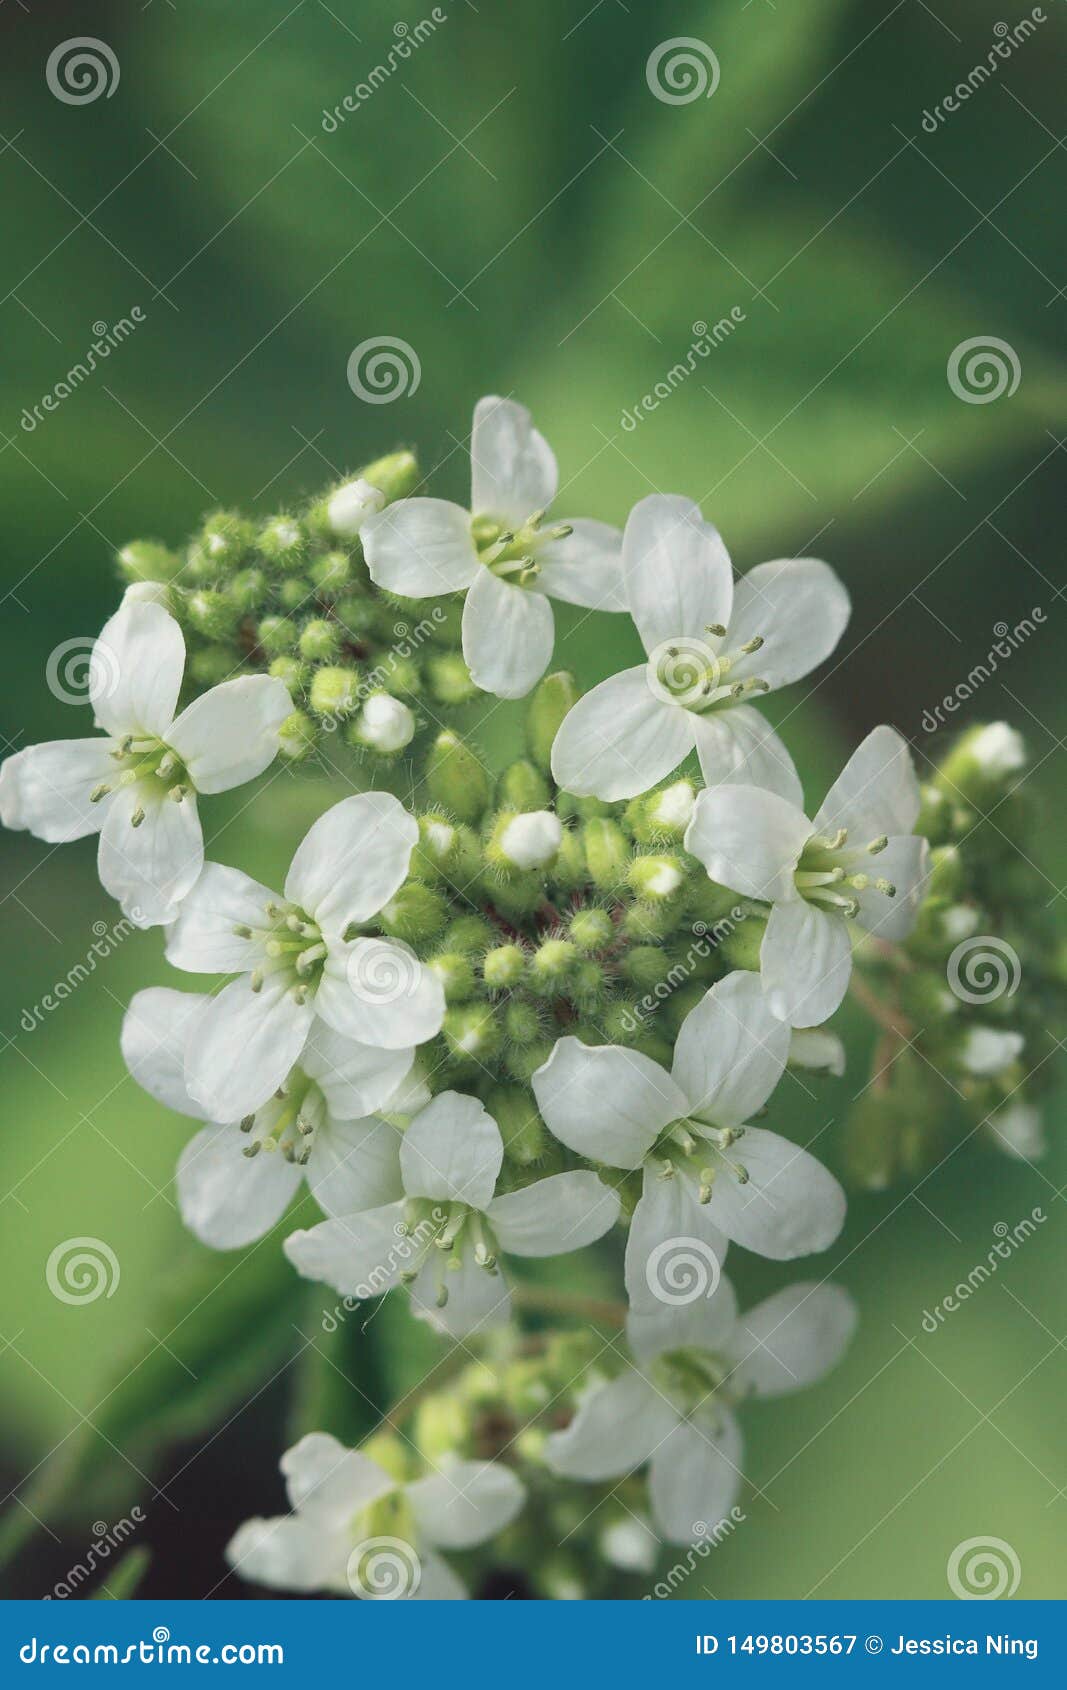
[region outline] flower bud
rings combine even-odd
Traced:
[[[352,669],[335,666],[324,666],[315,672],[311,685],[309,697],[311,708],[317,715],[328,718],[346,716],[354,710],[358,701],[359,682],[357,673]]]
[[[617,936],[615,924],[607,910],[595,906],[577,911],[569,923],[568,935],[579,951],[586,955],[591,955],[606,948],[614,942]]]
[[[459,707],[474,698],[478,690],[460,653],[432,654],[426,663],[426,677],[431,696],[435,702],[443,706]]]
[[[491,925],[480,916],[474,914],[456,918],[449,925],[446,932],[444,942],[447,949],[469,957],[479,957],[494,943],[495,933]]]
[[[291,655],[281,655],[270,662],[267,673],[273,678],[282,680],[293,697],[304,689],[309,673],[307,666]]]
[[[707,990],[701,982],[691,982],[674,990],[665,1001],[661,1010],[664,1028],[671,1036],[676,1038],[687,1015],[702,1002]]]
[[[1027,755],[1023,737],[1006,723],[998,722],[970,729],[962,736],[942,765],[935,782],[950,798],[985,810],[992,798],[1003,794],[1012,784],[1011,777],[1026,767]]]
[[[672,843],[681,844],[693,813],[697,792],[695,784],[687,779],[679,779],[660,789],[636,798],[628,805],[624,814],[624,822],[640,845],[650,846]]]
[[[458,829],[442,811],[432,811],[418,816],[419,840],[410,859],[410,874],[418,878],[433,883],[441,878],[457,849]]]
[[[522,1085],[529,1085],[533,1075],[550,1057],[554,1048],[554,1041],[546,1037],[540,1037],[523,1044],[515,1042],[505,1055],[504,1066],[509,1075]],[[513,1004],[509,1008],[509,1012],[519,1007]]]
[[[198,633],[210,640],[219,641],[229,638],[234,632],[240,617],[240,610],[228,593],[200,587],[189,594],[186,601],[186,615],[189,625]]]
[[[408,944],[415,945],[434,939],[443,931],[447,918],[448,907],[443,895],[418,880],[408,880],[403,884],[379,913],[376,920],[383,932]]]
[[[269,658],[294,650],[297,640],[297,629],[289,618],[271,615],[260,619],[255,630],[256,643]]]
[[[383,689],[395,697],[418,697],[423,689],[422,675],[418,662],[413,658],[391,654],[387,662],[379,666],[379,673]]]
[[[277,586],[277,597],[280,607],[288,612],[304,611],[313,600],[314,594],[311,582],[299,574],[285,577]]]
[[[573,971],[578,954],[573,944],[566,940],[555,938],[550,938],[542,941],[531,958],[529,972],[530,989],[540,996],[549,997],[557,995],[563,991]]]
[[[482,973],[486,986],[492,991],[512,990],[522,981],[526,967],[526,955],[518,944],[505,944],[496,946],[489,950],[483,958]]]
[[[358,717],[347,730],[346,737],[350,743],[361,746],[385,756],[397,755],[409,745],[416,732],[416,721],[413,713],[407,705],[383,692],[372,694],[367,698]]]
[[[299,635],[298,648],[301,656],[312,662],[325,662],[335,657],[340,649],[340,637],[336,624],[323,618],[315,618],[305,624]]]
[[[279,747],[281,755],[289,761],[300,761],[308,755],[314,747],[318,731],[316,725],[305,711],[296,710],[283,721],[279,730]]]
[[[562,824],[551,811],[540,811],[504,814],[497,819],[486,849],[487,861],[491,867],[508,876],[515,870],[523,872],[547,867],[557,856],[562,837]]]
[[[589,876],[582,842],[577,831],[564,827],[559,852],[552,869],[551,878],[556,888],[565,893],[583,891],[588,887]]]
[[[464,1002],[473,995],[475,987],[474,970],[470,958],[455,952],[442,951],[430,960],[427,966],[441,984],[447,1004]]]
[[[496,802],[499,808],[512,811],[533,812],[547,809],[552,801],[549,783],[533,763],[527,759],[519,759],[508,766],[500,778],[497,789]]]
[[[236,512],[218,511],[207,518],[202,528],[189,547],[185,568],[186,579],[193,583],[210,583],[232,573],[245,559],[253,543],[253,526]]]
[[[654,943],[665,940],[675,933],[678,926],[679,913],[676,905],[669,901],[659,905],[644,903],[635,904],[625,911],[620,930],[625,939],[638,944]]]
[[[514,998],[505,1005],[503,1015],[504,1031],[507,1038],[511,1043],[522,1046],[530,1046],[541,1041],[544,1029],[540,1007],[523,998]]]
[[[586,1012],[590,1012],[603,1000],[607,987],[607,977],[604,968],[593,959],[579,957],[573,967],[566,994]]]
[[[521,1167],[528,1167],[542,1158],[548,1145],[547,1129],[530,1094],[523,1088],[513,1085],[505,1086],[501,1085],[492,1087],[485,1100],[486,1108],[499,1127],[507,1159]]]
[[[606,818],[594,818],[585,822],[579,832],[590,877],[597,889],[604,893],[618,892],[626,883],[631,861],[631,853],[625,834],[617,822]]]
[[[117,555],[120,572],[125,580],[131,582],[168,582],[181,571],[182,561],[178,553],[159,543],[151,541],[133,541],[122,547]]]
[[[258,532],[255,541],[256,548],[265,559],[276,567],[290,569],[303,558],[307,545],[307,536],[299,520],[287,513],[281,513],[269,519]]]
[[[744,970],[758,972],[760,968],[760,951],[767,924],[766,920],[756,915],[748,915],[734,927],[722,940],[717,949],[724,965],[729,969]]]
[[[502,1035],[500,1026],[492,1008],[487,1004],[470,1003],[447,1009],[442,1030],[442,1036],[449,1054],[456,1066],[465,1069],[483,1068],[491,1064],[499,1052]]]
[[[267,577],[260,568],[250,567],[239,571],[234,575],[229,585],[229,592],[233,601],[243,615],[253,612],[266,602],[270,589]]]
[[[418,464],[415,455],[409,451],[405,450],[389,454],[366,465],[359,471],[356,480],[369,483],[383,494],[387,503],[410,495],[418,479]]]
[[[685,864],[680,857],[666,854],[652,854],[637,857],[630,865],[627,877],[628,885],[639,900],[646,903],[657,904],[677,899],[685,888],[687,876]]]
[[[637,945],[628,950],[622,961],[622,975],[641,991],[646,992],[666,983],[674,968],[671,958],[662,947],[651,945]]]
[[[531,694],[526,711],[526,743],[531,756],[538,767],[547,774],[549,772],[552,746],[562,721],[581,695],[574,677],[566,671],[558,671],[543,678]]]
[[[489,803],[489,781],[485,768],[473,750],[455,733],[446,729],[437,736],[429,753],[426,766],[426,783],[432,799],[462,821],[469,824],[480,819]]]
[[[343,539],[352,540],[358,536],[367,517],[380,511],[387,502],[383,491],[365,479],[357,478],[340,485],[328,498],[326,517],[330,530]]]
[[[188,656],[188,673],[190,678],[202,687],[213,687],[234,677],[235,665],[234,653],[232,647],[212,644],[193,651]]]

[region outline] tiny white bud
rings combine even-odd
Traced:
[[[414,715],[408,706],[387,694],[379,693],[368,698],[363,707],[358,724],[358,737],[364,744],[384,754],[391,754],[403,750],[411,741],[414,736],[416,724]]]
[[[953,904],[941,913],[942,928],[945,939],[952,943],[956,943],[970,937],[977,929],[980,923],[980,913],[971,906],[963,904]]]
[[[505,826],[499,840],[499,846],[504,858],[523,871],[541,867],[553,860],[558,853],[562,838],[562,824],[556,815],[547,811],[519,813]]]
[[[650,807],[650,819],[657,825],[681,830],[689,825],[695,805],[695,789],[689,781],[681,780],[664,789],[656,798]]]
[[[999,1148],[1012,1157],[1027,1160],[1039,1159],[1047,1149],[1040,1112],[1032,1105],[1019,1101],[997,1112],[989,1122],[989,1127]]]
[[[960,1050],[960,1060],[964,1068],[972,1075],[983,1078],[997,1075],[1017,1057],[1025,1044],[1022,1033],[983,1026],[973,1026],[968,1030]]]
[[[366,518],[382,509],[385,503],[385,495],[366,480],[358,479],[342,486],[330,498],[327,509],[327,517],[331,528],[338,535],[345,538],[352,538],[358,535]]]
[[[1025,745],[1021,735],[1006,723],[998,722],[984,727],[975,737],[969,748],[984,772],[995,777],[1003,776],[1024,767],[1026,762]]]

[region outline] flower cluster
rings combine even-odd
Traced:
[[[121,1044],[131,1075],[165,1106],[202,1123],[180,1157],[176,1186],[184,1222],[210,1248],[238,1249],[281,1225],[294,1270],[358,1303],[406,1286],[412,1312],[438,1334],[483,1348],[491,1378],[405,1448],[387,1428],[360,1451],[312,1430],[283,1459],[292,1514],[243,1526],[229,1547],[232,1566],[264,1585],[358,1595],[461,1596],[465,1589],[440,1551],[469,1552],[497,1534],[510,1556],[523,1504],[550,1522],[568,1485],[624,1480],[639,1544],[601,1491],[612,1564],[642,1569],[656,1539],[686,1543],[735,1507],[742,1463],[737,1404],[816,1382],[842,1355],[855,1319],[847,1294],[829,1285],[793,1285],[742,1316],[722,1268],[730,1245],[782,1263],[829,1249],[846,1219],[843,1188],[821,1162],[777,1128],[790,1126],[781,1083],[789,1065],[842,1070],[842,1046],[826,1027],[859,967],[899,982],[898,1017],[962,920],[1005,922],[1021,904],[990,841],[971,854],[972,767],[988,775],[988,748],[965,747],[922,795],[905,742],[888,726],[867,735],[810,819],[791,755],[756,705],[828,658],[848,623],[849,597],[832,569],[816,559],[777,559],[736,578],[721,537],[689,499],[654,494],[638,503],[621,533],[600,522],[548,515],[559,481],[554,455],[521,405],[488,397],[474,411],[470,508],[416,494],[411,454],[380,460],[303,511],[256,525],[224,512],[209,518],[183,559],[152,542],[124,548],[127,595],[94,648],[89,699],[102,737],[21,750],[0,769],[0,817],[55,843],[100,830],[100,879],[142,926],[162,926],[169,964],[217,983],[207,992],[151,987],[129,1004]],[[204,856],[197,802],[316,748],[352,792],[324,809],[297,847],[280,890]],[[603,1239],[627,1294],[607,1360],[573,1331],[515,1349],[514,1330],[535,1292],[523,1261],[577,1252]],[[555,599],[632,618],[646,658],[583,695],[571,674],[550,669]],[[978,1018],[958,1036],[945,1005],[932,1030],[975,1080],[975,1106],[1000,1097],[1022,1033]],[[494,775],[449,712],[484,694],[525,701],[525,752]],[[303,1226],[283,1220],[304,1182],[323,1217]],[[566,1556],[538,1588],[566,1594]]]

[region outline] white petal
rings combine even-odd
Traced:
[[[395,796],[384,792],[362,792],[333,805],[311,827],[294,856],[286,879],[285,896],[317,921],[331,935],[339,936],[350,922],[365,922],[382,909],[406,878],[411,852],[418,839],[418,825]]]
[[[688,1100],[659,1064],[636,1052],[620,1047],[590,1047],[569,1036],[557,1040],[549,1060],[536,1071],[531,1082],[539,1111],[552,1134],[576,1153],[616,1168],[638,1168],[662,1129],[688,1112]]]
[[[314,1522],[322,1529],[346,1529],[357,1513],[396,1488],[396,1483],[377,1463],[359,1451],[349,1449],[328,1433],[314,1432],[304,1436],[282,1456],[280,1464],[292,1508],[303,1518]]]
[[[250,1141],[236,1123],[206,1125],[183,1149],[178,1163],[176,1184],[179,1206],[184,1223],[202,1243],[216,1250],[238,1249],[262,1237],[281,1218],[301,1184],[302,1170],[279,1153],[262,1152],[250,1159],[243,1154]]]
[[[814,826],[821,833],[832,833],[841,826],[848,828],[850,845],[862,846],[879,836],[911,833],[919,810],[919,789],[909,748],[903,738],[894,730],[884,725],[875,728],[854,752],[817,813]]]
[[[437,1548],[460,1550],[478,1545],[505,1529],[519,1513],[525,1500],[524,1487],[513,1471],[499,1462],[478,1462],[453,1458],[441,1464],[441,1469],[405,1486],[406,1498],[412,1507],[421,1536]]]
[[[605,523],[584,519],[559,519],[573,531],[566,539],[548,541],[537,548],[536,556],[542,570],[536,588],[557,599],[586,608],[610,611],[626,611],[627,606],[621,556],[622,535],[619,530]]]
[[[327,519],[332,531],[346,539],[353,539],[359,534],[368,517],[381,511],[386,500],[382,491],[366,480],[358,478],[342,484],[330,497],[327,508]]]
[[[551,658],[554,641],[554,619],[550,603],[544,595],[502,580],[482,566],[468,593],[462,617],[462,650],[476,686],[501,698],[514,699],[526,696],[543,674]]]
[[[856,893],[860,906],[857,921],[861,927],[880,938],[895,943],[907,937],[913,928],[925,891],[930,869],[928,840],[916,834],[890,837],[885,849],[873,856],[858,853],[849,865],[853,870],[889,880],[896,890],[892,898],[872,888]]]
[[[652,1456],[648,1488],[654,1519],[666,1537],[672,1542],[689,1544],[706,1536],[727,1519],[741,1489],[742,1440],[734,1417],[725,1409],[719,1415],[717,1431],[693,1422],[681,1422]]]
[[[757,786],[775,793],[800,810],[803,805],[803,791],[795,766],[782,740],[753,707],[740,704],[693,717],[697,751],[705,781],[709,787],[724,784]]]
[[[1032,1105],[1018,1100],[1002,1107],[986,1121],[986,1125],[994,1140],[998,1149],[1013,1158],[1028,1161],[1042,1158],[1048,1149],[1041,1112]]]
[[[174,921],[181,901],[193,887],[203,867],[203,836],[194,795],[190,793],[180,802],[171,801],[159,788],[140,782],[120,791],[109,800],[98,847],[98,874],[104,888],[120,902],[126,915],[140,928]],[[132,818],[139,808],[144,811],[143,821],[134,828]]]
[[[270,925],[265,906],[276,899],[276,894],[235,868],[208,862],[191,892],[183,901],[177,919],[167,934],[166,959],[175,967],[195,973],[229,973],[251,971],[263,958],[262,948],[234,932],[240,926],[263,929]]]
[[[190,1098],[186,1087],[184,1070],[191,1020],[208,1000],[206,994],[185,993],[169,988],[155,987],[142,990],[134,996],[125,1015],[121,1032],[121,1047],[123,1058],[133,1078],[156,1100],[179,1113],[203,1119],[202,1109]]]
[[[499,1127],[477,1099],[452,1091],[440,1093],[413,1121],[402,1138],[401,1165],[406,1195],[464,1203],[477,1210],[485,1210],[491,1201],[504,1154]]]
[[[217,997],[208,998],[190,1029],[186,1069],[187,1089],[211,1120],[234,1121],[261,1107],[282,1084],[301,1055],[314,1013],[311,1003],[298,1004],[286,987],[268,979],[259,993],[253,992],[247,976],[231,982]]]
[[[389,1050],[363,1044],[336,1033],[320,1019],[316,1019],[301,1059],[301,1066],[306,1074],[315,1080],[325,1098],[331,1115],[337,1119],[352,1120],[371,1115],[385,1105],[396,1093],[410,1070],[414,1054],[412,1049]]]
[[[847,625],[850,613],[849,594],[832,568],[818,559],[782,559],[756,566],[736,583],[727,643],[732,651],[759,635],[765,642],[762,648],[737,662],[730,677],[758,676],[768,681],[772,689],[783,687],[809,673],[832,653]]]
[[[506,1278],[500,1270],[488,1271],[477,1264],[469,1247],[455,1258],[455,1268],[434,1249],[411,1288],[411,1309],[415,1316],[426,1321],[435,1331],[457,1340],[483,1335],[491,1329],[506,1324],[510,1315],[510,1292]],[[447,1302],[439,1308],[437,1299],[442,1285],[447,1291]]]
[[[228,790],[257,777],[269,766],[278,751],[278,729],[294,707],[284,682],[268,676],[241,677],[216,686],[194,700],[168,729],[167,742],[181,758],[197,791],[210,794]]]
[[[53,741],[31,746],[7,758],[0,769],[0,822],[9,829],[26,829],[48,843],[66,843],[100,831],[109,799],[92,803],[89,796],[94,789],[114,776],[116,765],[110,754],[111,742],[100,737],[86,739]]]
[[[707,644],[710,654],[719,649],[720,639],[707,633],[709,625],[725,625],[729,622],[733,591],[730,559],[717,529],[703,520],[698,506],[688,498],[653,494],[639,502],[630,513],[623,539],[623,563],[629,607],[647,652],[681,636]]]
[[[308,1229],[295,1231],[284,1242],[285,1253],[302,1276],[328,1284],[341,1295],[367,1300],[385,1293],[395,1285],[402,1270],[409,1265],[411,1250],[406,1244],[402,1204],[395,1203],[349,1216],[328,1219]]]
[[[558,472],[555,457],[543,436],[532,425],[531,415],[525,407],[511,400],[490,396],[480,399],[475,407],[471,443],[472,487],[472,510],[477,515],[494,517],[518,526],[529,516],[550,506],[558,487]]]
[[[617,673],[579,700],[563,721],[552,747],[552,772],[559,786],[579,796],[596,796],[608,801],[630,797],[648,790],[672,771],[692,751],[695,738],[694,717],[681,707],[666,702],[650,688],[646,664]]]
[[[774,793],[751,786],[720,786],[699,794],[684,846],[702,861],[710,877],[745,895],[770,901],[797,897],[793,876],[804,846],[812,832],[812,826],[796,806]]]
[[[514,1255],[534,1257],[562,1254],[582,1247],[601,1237],[615,1223],[619,1212],[619,1196],[590,1171],[575,1171],[550,1176],[521,1189],[496,1198],[488,1205],[487,1218],[503,1250]]]
[[[595,1482],[629,1472],[642,1465],[678,1422],[678,1416],[672,1407],[637,1371],[628,1371],[606,1384],[593,1387],[582,1396],[575,1416],[566,1430],[549,1435],[545,1447],[546,1461],[553,1471],[565,1477]]]
[[[418,1557],[420,1564],[420,1577],[417,1587],[409,1592],[407,1599],[439,1601],[468,1599],[468,1592],[461,1579],[441,1556],[424,1549]]]
[[[387,1122],[372,1118],[343,1121],[330,1119],[318,1126],[307,1168],[308,1183],[319,1206],[327,1216],[340,1217],[393,1204],[403,1196],[399,1157],[401,1138],[397,1129]]]
[[[761,946],[761,980],[772,1013],[793,1026],[815,1026],[828,1019],[842,1003],[851,977],[852,953],[847,922],[840,915],[830,914],[801,899],[773,906]]]
[[[717,1294],[728,1245],[712,1214],[713,1204],[701,1204],[689,1181],[678,1175],[665,1179],[651,1166],[644,1173],[643,1193],[632,1216],[625,1258],[625,1284],[632,1311],[640,1314],[657,1312],[664,1307],[680,1307],[712,1300]]]
[[[979,1078],[988,1078],[998,1074],[1021,1053],[1025,1042],[1024,1035],[1014,1030],[975,1025],[969,1028],[959,1050],[959,1060],[968,1073]]]
[[[858,1323],[855,1305],[846,1291],[836,1285],[801,1283],[785,1288],[742,1315],[728,1348],[736,1368],[730,1383],[761,1397],[773,1397],[814,1384],[838,1364]]]
[[[339,1538],[324,1534],[313,1525],[295,1517],[280,1516],[270,1519],[256,1518],[243,1522],[225,1549],[227,1562],[244,1580],[272,1589],[307,1592],[335,1587],[339,1572],[343,1578],[345,1562],[344,1550]]]
[[[185,663],[185,644],[178,624],[158,603],[128,602],[106,623],[94,648],[90,665],[89,694],[97,722],[109,733],[120,737],[132,731],[164,739],[173,720]]]
[[[683,1114],[696,1115],[720,1127],[744,1125],[765,1103],[784,1072],[789,1048],[789,1028],[769,1009],[758,976],[738,970],[716,984],[685,1019],[675,1044],[673,1078],[688,1100]]]
[[[442,1025],[445,1009],[443,989],[438,978],[403,945],[383,939],[363,938],[346,945],[335,944],[327,957],[315,1001],[317,1012],[336,1032],[365,1044],[377,1044],[392,1051],[404,1051],[433,1037]]]
[[[790,1035],[788,1062],[789,1066],[840,1077],[845,1073],[846,1059],[844,1044],[837,1035],[822,1028],[793,1028]]]
[[[639,1364],[648,1365],[658,1356],[674,1350],[692,1348],[714,1353],[724,1349],[734,1331],[738,1317],[736,1293],[729,1279],[723,1274],[712,1296],[702,1296],[686,1302],[665,1303],[649,1310],[630,1310],[626,1324],[627,1343]]]
[[[409,498],[394,502],[379,514],[367,518],[363,524],[361,539],[368,568],[375,583],[389,591],[411,597],[435,597],[468,587],[480,566],[470,530],[470,515],[459,506],[436,498]]]
[[[724,1165],[719,1166],[709,1207],[712,1219],[729,1239],[771,1260],[787,1260],[826,1249],[837,1239],[844,1221],[846,1206],[845,1194],[834,1176],[806,1150],[765,1129],[749,1127],[740,1141],[729,1150],[729,1158],[744,1167],[750,1177],[742,1184]]]

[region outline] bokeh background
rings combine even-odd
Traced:
[[[1067,45],[1063,0],[1046,0],[1038,30],[944,123],[922,121],[1028,10],[980,0],[709,0],[646,6],[621,0],[445,0],[438,26],[333,133],[322,120],[431,9],[370,0],[151,0],[147,6],[9,3],[0,10],[0,176],[6,237],[0,259],[3,733],[11,746],[90,730],[44,679],[55,646],[94,634],[116,603],[115,548],[135,535],[177,542],[217,503],[269,512],[399,443],[416,447],[437,493],[463,498],[470,408],[484,391],[521,396],[559,453],[569,509],[618,522],[650,490],[699,497],[742,569],[768,556],[817,552],[833,561],[854,593],[854,621],[833,666],[775,704],[801,769],[817,791],[861,734],[885,719],[913,741],[920,767],[945,748],[922,716],[989,651],[995,625],[1044,609],[1046,623],[960,715],[1007,718],[1026,733],[1043,808],[1022,848],[1047,876],[1048,921],[1061,918],[1067,872],[1063,663],[1064,150],[1059,137]],[[281,1503],[276,1465],[296,1398],[322,1387],[298,1333],[318,1318],[271,1243],[245,1255],[211,1259],[183,1236],[172,1202],[171,1170],[187,1131],[124,1079],[117,1032],[132,990],[165,976],[158,933],[125,938],[61,1007],[26,1030],[26,1015],[118,919],[95,879],[93,842],[61,850],[3,836],[1,1374],[5,1404],[0,1533],[19,1550],[4,1575],[8,1594],[43,1595],[135,1501],[147,1514],[135,1540],[153,1550],[141,1595],[242,1595],[220,1552],[236,1521]],[[818,1390],[749,1412],[747,1522],[693,1574],[684,1596],[943,1596],[947,1555],[963,1538],[998,1535],[1019,1555],[1022,1597],[1061,1595],[1067,1512],[1063,1401],[1063,1094],[1049,1106],[1049,1155],[1036,1167],[970,1144],[921,1184],[854,1199],[847,1230],[828,1263],[859,1300],[863,1323],[846,1365]],[[268,877],[322,801],[294,779],[260,806],[214,801],[217,854]],[[429,1360],[428,1339],[392,1310],[357,1342],[354,1413],[366,1425]],[[847,1009],[850,1072],[809,1101],[794,1087],[783,1128],[834,1160],[838,1124],[869,1073],[871,1034]],[[56,1242],[83,1234],[109,1241],[122,1267],[113,1297],[65,1307],[47,1291],[44,1266]],[[345,378],[352,348],[380,334],[406,340],[422,367],[418,388],[384,406],[360,401]],[[111,94],[77,106],[53,97],[44,70],[52,48],[75,34],[108,42],[121,70]],[[714,96],[671,105],[649,89],[648,55],[676,35],[711,46],[722,71]],[[989,403],[964,403],[946,379],[952,349],[979,335],[1008,342],[1022,373],[1016,390]],[[931,1337],[921,1318],[1035,1204],[1048,1218],[991,1283]],[[20,420],[108,325],[137,307],[145,319],[102,368],[31,431]],[[564,634],[563,657],[591,680],[633,659],[633,636],[604,616]],[[736,328],[657,411],[626,427],[623,416],[733,307]],[[747,1301],[792,1276],[749,1257],[732,1265]]]

